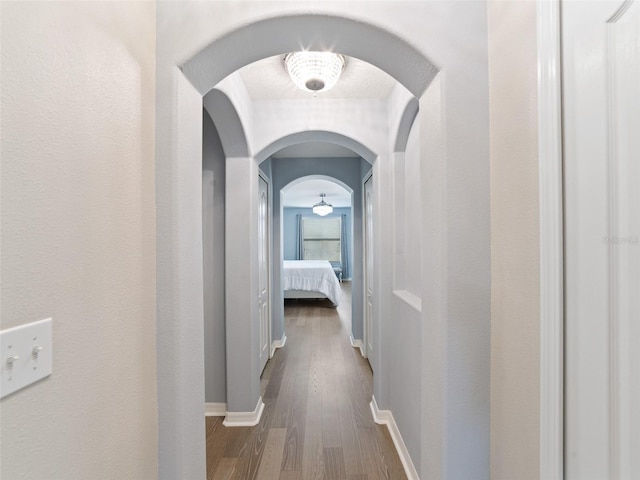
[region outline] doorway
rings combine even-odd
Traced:
[[[280,157],[277,152],[271,160],[271,168],[274,184],[274,191],[280,190],[281,194],[274,197],[274,209],[278,218],[274,224],[274,282],[279,285],[283,284],[282,260],[304,260],[304,252],[299,236],[301,224],[305,218],[335,218],[340,220],[338,236],[344,239],[337,254],[342,263],[342,278],[351,284],[352,301],[351,305],[349,334],[362,345],[363,317],[363,254],[361,246],[363,241],[362,184],[362,176],[363,164],[370,165],[359,154],[351,150],[345,152],[341,150],[341,157],[308,157],[296,158]],[[320,217],[312,212],[311,206],[319,201],[319,191],[310,192],[301,197],[300,193],[308,188],[317,188],[322,184],[330,196],[326,197],[333,203],[333,212],[326,217]],[[283,292],[274,292],[274,312],[283,303]],[[278,339],[282,335],[278,329],[285,327],[277,324],[277,319],[274,326],[274,337]],[[284,311],[275,314],[275,318],[284,318]],[[296,144],[297,151],[304,149],[304,144]],[[332,144],[331,152],[340,146]]]

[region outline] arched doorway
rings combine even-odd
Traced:
[[[313,216],[308,210],[313,203],[307,202],[306,208],[301,208],[301,204],[287,200],[288,195],[298,187],[308,188],[309,183],[316,180],[332,183],[349,198],[348,206],[343,203],[337,205],[333,202],[334,211],[331,216],[339,215],[346,222],[345,229],[345,238],[341,240],[347,243],[346,248],[346,258],[341,259],[345,276],[352,284],[351,291],[353,297],[361,296],[361,259],[359,254],[354,258],[354,245],[358,245],[361,240],[361,231],[362,225],[361,210],[354,205],[360,201],[360,189],[358,185],[351,186],[340,178],[347,180],[345,172],[335,169],[335,176],[316,174],[303,174],[288,183],[281,188],[279,202],[275,202],[274,208],[279,209],[280,224],[282,228],[274,236],[274,253],[282,252],[281,260],[297,260],[296,255],[291,246],[294,237],[291,233],[291,227],[294,225],[291,210],[302,218]],[[360,339],[361,298],[355,298],[351,303],[351,336]],[[274,265],[274,278],[282,278],[281,263]],[[287,166],[278,165],[279,158],[271,164],[276,171],[287,170]],[[277,301],[282,302],[282,292],[278,292]],[[320,192],[317,188],[311,192],[314,196]],[[280,185],[283,180],[276,175]],[[354,164],[358,160],[354,158]],[[347,206],[347,209],[341,208]]]
[[[297,15],[293,12],[265,20],[248,12],[244,23],[252,26],[230,29],[185,64],[186,53],[208,43],[210,34],[199,29],[190,45],[160,46],[159,117],[169,114],[158,126],[158,190],[170,194],[158,204],[158,330],[160,441],[160,457],[171,464],[160,470],[173,477],[191,477],[186,473],[199,464],[196,413],[202,375],[197,362],[186,364],[183,358],[200,357],[201,325],[200,271],[198,205],[199,147],[191,140],[201,121],[202,95],[226,75],[249,61],[307,46],[318,49],[326,45],[379,66],[397,78],[417,99],[420,111],[413,146],[421,165],[411,197],[421,209],[417,230],[430,247],[419,260],[421,310],[405,310],[412,320],[393,325],[388,322],[401,295],[394,295],[393,254],[381,261],[379,315],[386,321],[378,326],[381,339],[402,331],[412,350],[418,352],[417,362],[380,362],[375,394],[381,407],[394,409],[423,476],[439,476],[445,469],[452,472],[488,472],[488,271],[488,161],[483,94],[473,89],[468,73],[449,57],[441,43],[452,39],[435,40],[434,47],[448,71],[446,92],[435,77],[438,70],[426,57],[426,47],[415,48],[392,33],[393,29],[367,21],[369,12],[354,20],[334,15]],[[393,246],[393,184],[378,182],[378,237],[381,245]],[[374,168],[378,179],[394,178],[393,148],[381,152]],[[415,379],[429,380],[429,389],[418,389],[415,399],[394,395]],[[272,141],[250,136],[248,152],[260,151]],[[234,157],[240,170],[252,171],[255,158]],[[455,448],[455,462],[444,453],[464,436],[466,448]],[[398,338],[379,349],[393,359]],[[181,65],[187,79],[176,69],[168,69],[163,62]],[[430,29],[436,26],[428,16],[421,15]],[[420,423],[401,412],[412,412],[421,419]],[[399,118],[402,114],[393,108],[388,117]],[[402,379],[395,374],[397,367],[406,370]],[[474,295],[466,295],[470,284]]]

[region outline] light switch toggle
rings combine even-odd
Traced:
[[[12,369],[14,365],[14,362],[17,361],[20,357],[17,355],[12,355],[7,358],[6,363],[8,369]]]
[[[36,346],[34,346],[32,350],[32,358],[35,360],[37,360],[40,352],[43,350],[43,347],[42,347],[38,345]]]

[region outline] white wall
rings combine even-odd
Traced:
[[[535,2],[494,2],[488,4],[491,101],[492,276],[491,399],[491,472],[493,480],[539,479],[539,408],[540,388],[539,274],[538,170],[536,6]]]
[[[154,133],[155,118],[155,4],[150,2],[78,2],[2,2],[2,180],[1,329],[53,316],[53,375],[1,400],[0,475],[3,479],[137,478],[148,479],[157,477],[157,440],[158,436],[156,376]]]
[[[416,413],[421,411],[421,397],[420,386],[423,380],[421,359],[421,352],[423,348],[421,335],[423,319],[421,306],[422,286],[421,272],[422,268],[422,204],[419,200],[421,183],[420,178],[420,164],[419,121],[411,129],[405,151],[394,155],[393,170],[393,198],[402,200],[394,203],[393,214],[393,271],[391,306],[393,317],[389,318],[387,332],[390,353],[386,361],[390,363],[389,388],[389,397],[388,404],[392,406],[394,417],[401,431],[415,465],[420,472],[421,442],[421,429],[425,426],[420,422],[414,422]]]
[[[366,146],[374,152],[385,152],[388,139],[387,104],[386,99],[335,99],[311,98],[310,99],[262,100],[253,102],[252,115],[253,144],[257,153],[277,140],[296,132],[311,131],[323,131],[338,132]]]

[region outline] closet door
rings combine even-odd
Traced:
[[[373,369],[373,358],[375,354],[374,347],[373,323],[374,311],[374,277],[373,234],[373,178],[369,176],[364,185],[364,218],[365,236],[364,240],[365,252],[365,317],[364,326],[365,346],[366,354],[369,359],[369,362]]]
[[[562,7],[564,142],[565,148],[566,333],[565,470],[567,480],[640,479],[640,3],[635,1],[588,2],[564,1]]]
[[[258,302],[259,306],[260,338],[260,349],[259,356],[260,372],[262,372],[270,355],[270,317],[269,298],[270,294],[269,283],[269,273],[270,269],[269,262],[269,209],[268,184],[262,176],[259,177],[258,236],[259,286],[259,297]]]

